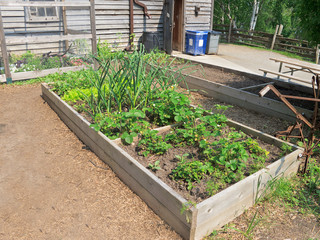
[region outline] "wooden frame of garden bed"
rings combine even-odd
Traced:
[[[59,116],[72,131],[102,160],[109,165],[121,180],[126,184],[139,196],[164,220],[177,232],[186,239],[199,239],[211,233],[214,229],[218,229],[241,214],[244,210],[250,207],[254,204],[256,198],[270,179],[280,175],[286,176],[296,172],[300,164],[299,155],[304,151],[292,144],[294,151],[263,169],[196,205],[192,206],[181,214],[181,210],[188,202],[171,188],[133,158],[115,143],[100,132],[96,132],[90,125],[88,121],[63,101],[56,94],[49,90],[47,84],[42,84],[42,97]],[[279,146],[283,144],[283,141],[233,121],[229,121],[229,125],[257,137],[266,142]]]
[[[296,121],[296,116],[283,102],[263,97],[259,97],[258,95],[239,89],[234,88],[218,83],[213,82],[208,80],[197,77],[184,75],[186,81],[181,81],[180,84],[181,87],[186,88],[186,83],[189,89],[195,89],[199,90],[201,94],[212,98],[221,101],[232,104],[251,110],[261,113],[276,117],[290,121]],[[304,113],[306,117],[311,117],[313,113],[312,111],[299,107],[295,107],[300,113]]]
[[[263,97],[259,97],[258,95],[239,89],[231,87],[201,78],[183,74],[189,89],[194,89],[201,90],[201,94],[217,100],[222,101],[261,113],[287,120],[292,122],[296,121],[296,117],[283,102]],[[190,61],[193,64],[198,64],[224,72],[232,73],[240,76],[244,76],[252,79],[262,81],[266,83],[274,82],[276,86],[299,91],[306,93],[313,94],[313,91],[311,87],[303,86],[298,84],[285,82],[283,81],[246,72],[244,72],[232,69],[192,60],[190,60],[173,56],[178,59]],[[312,117],[313,113],[312,111],[299,107],[295,107],[300,113],[304,113],[308,117]],[[186,86],[182,80],[179,85],[185,88]]]
[[[77,71],[88,68],[88,66],[84,65],[80,65],[82,66],[75,66],[56,68],[49,69],[34,71],[22,72],[12,73],[12,81],[19,81],[37,78],[46,76],[50,74],[67,72],[72,71]],[[1,75],[0,76],[0,83],[5,83],[6,81],[6,76],[7,75],[3,74]]]

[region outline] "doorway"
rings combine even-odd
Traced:
[[[173,50],[182,51],[183,51],[183,46],[184,46],[183,42],[184,38],[184,0],[174,0],[174,4],[173,21],[173,29],[172,46]]]

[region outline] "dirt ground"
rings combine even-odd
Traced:
[[[116,177],[114,173],[91,152],[83,144],[63,123],[40,96],[41,92],[39,85],[29,85],[27,86],[0,86],[0,143],[1,147],[0,162],[0,239],[78,239],[181,239],[178,235],[165,223],[136,195]]]

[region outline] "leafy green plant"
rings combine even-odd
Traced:
[[[177,76],[171,71],[173,70],[172,63],[162,61],[158,62],[158,59],[149,58],[146,62],[143,46],[139,49],[130,54],[126,54],[121,58],[117,57],[111,58],[109,53],[106,55],[99,52],[97,56],[93,56],[100,66],[100,71],[95,73],[94,78],[91,82],[92,86],[97,88],[99,93],[104,91],[100,87],[106,86],[110,93],[106,98],[100,98],[101,101],[96,101],[101,107],[109,112],[115,110],[121,113],[125,108],[132,109],[141,109],[150,105],[150,102],[155,100],[155,95],[160,94],[183,80],[182,75],[176,72]],[[95,106],[95,104],[88,102],[90,106]],[[96,112],[96,109],[92,109],[92,112]]]
[[[161,169],[160,165],[160,161],[158,160],[153,164],[149,163],[148,168],[155,172],[156,172],[156,171]]]
[[[28,51],[27,52],[21,55],[19,55],[11,54],[9,60],[12,73],[13,72],[23,72],[41,70],[54,68],[58,68],[66,66],[77,66],[82,65],[86,63],[83,59],[79,58],[69,58],[71,57],[65,55],[61,56],[52,56],[45,54],[41,56],[42,55],[37,55]]]
[[[187,96],[182,93],[177,93],[179,92],[174,91],[174,87],[171,88],[159,93],[154,95],[152,103],[146,110],[150,113],[150,119],[158,125],[161,126],[170,124],[174,122],[174,121],[179,122],[183,122],[185,115],[192,113],[190,106],[190,101]]]
[[[176,155],[178,156],[175,157],[179,160],[179,162],[176,167],[172,170],[172,174],[171,176],[174,180],[178,180],[180,179],[186,182],[188,186],[187,187],[190,191],[193,187],[193,182],[197,181],[199,182],[206,174],[210,174],[213,170],[211,166],[208,162],[203,163],[203,162],[195,160],[191,161],[187,161],[186,157],[190,155],[189,154],[185,154],[181,156]]]
[[[128,112],[114,113],[113,114],[109,113],[105,115],[101,113],[96,115],[94,121],[95,123],[90,125],[97,131],[100,131],[110,138],[113,139],[120,137],[125,144],[131,144],[136,136],[143,130],[148,128],[150,124],[145,119],[145,114],[142,110],[133,109]]]
[[[165,153],[168,149],[172,148],[172,145],[167,143],[164,141],[162,136],[157,134],[159,132],[155,130],[148,130],[150,129],[143,131],[139,139],[138,147],[139,149],[138,153],[141,154],[146,157],[147,156],[151,153],[154,154],[160,155]]]
[[[284,156],[289,153],[292,152],[292,146],[285,143],[283,143],[281,147],[282,153],[281,152],[280,157]]]

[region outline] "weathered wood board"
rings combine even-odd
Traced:
[[[79,70],[87,68],[87,66],[81,65],[83,66],[78,66],[66,67],[50,69],[36,71],[22,72],[12,73],[12,81],[15,81],[26,80],[41,77],[48,76],[46,75],[57,73],[61,73],[71,71],[79,71]],[[0,83],[6,81],[5,75],[3,74],[4,75],[0,75]]]
[[[290,121],[295,121],[296,119],[295,114],[286,107],[284,103],[274,100],[260,97],[257,95],[241,90],[226,86],[225,85],[209,81],[201,78],[190,76],[185,77],[185,82],[180,82],[181,87],[186,87],[186,81],[188,88],[193,89],[203,90],[200,94],[211,97],[217,100],[236,105],[247,109],[266,114],[284,119]],[[303,112],[308,117],[312,116],[312,112],[309,110],[296,107],[299,112]]]
[[[120,148],[117,144],[106,137],[100,132],[96,132],[90,127],[90,123],[63,101],[55,94],[51,92],[46,84],[42,84],[42,96],[52,108],[72,131],[104,161],[112,168],[119,177],[123,181],[145,201],[154,211],[180,234],[186,239],[200,239],[233,219],[254,204],[256,197],[266,184],[269,179],[282,175],[288,175],[296,172],[300,163],[298,156],[303,150],[293,145],[294,151],[290,154],[284,157],[265,168],[226,189],[186,211],[181,215],[180,211],[182,207],[187,201],[140,164],[128,154]],[[229,120],[229,124],[253,135],[278,145],[284,143],[282,141],[253,129]]]

